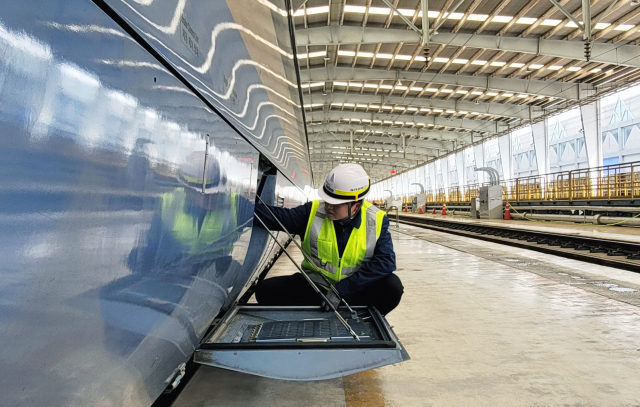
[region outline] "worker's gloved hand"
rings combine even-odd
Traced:
[[[323,301],[322,308],[324,311],[328,312],[333,311],[332,307],[331,308],[330,304],[333,305],[333,308],[337,308],[341,301],[341,298],[337,295],[331,290],[330,290],[324,295],[327,299],[327,301]]]

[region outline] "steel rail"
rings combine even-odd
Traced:
[[[400,215],[401,223],[419,227],[502,244],[507,244],[515,247],[535,250],[541,252],[635,272],[640,272],[640,243],[628,242],[571,235],[507,228],[496,226],[481,225],[423,218],[409,217]]]

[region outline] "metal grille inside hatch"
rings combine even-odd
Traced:
[[[313,319],[311,320],[287,321],[278,321],[268,322],[261,324],[260,329],[254,332],[254,341],[259,342],[293,341],[311,338],[321,340],[340,340],[353,339],[346,328],[336,319]],[[364,327],[358,326],[360,332],[362,332]]]

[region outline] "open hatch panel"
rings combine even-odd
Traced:
[[[217,323],[196,352],[194,360],[198,363],[271,378],[291,380],[319,380],[343,376],[407,360],[409,357],[385,319],[375,308],[363,307],[352,307],[358,315],[356,320],[347,310],[339,309],[340,314],[349,324],[359,337],[359,341],[352,337],[347,330],[333,313],[321,311],[319,307],[296,307],[243,305],[232,308]]]

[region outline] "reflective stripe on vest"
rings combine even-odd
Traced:
[[[385,213],[365,200],[360,211],[361,223],[359,228],[353,228],[341,259],[338,250],[336,232],[332,221],[326,218],[324,203],[320,201],[313,201],[311,212],[302,246],[303,250],[310,256],[312,263],[304,260],[301,267],[306,271],[313,281],[322,285],[326,285],[324,279],[314,271],[317,267],[333,284],[351,275],[359,270],[363,262],[370,260],[373,256],[377,240],[381,234],[382,223]]]
[[[162,208],[161,217],[164,225],[179,243],[189,248],[189,254],[203,254],[227,250],[229,247],[212,245],[220,240],[224,232],[235,228],[236,216],[236,196],[231,196],[231,213],[214,209],[207,213],[200,226],[197,218],[188,213],[185,209],[186,202],[186,194],[183,188],[178,188],[174,192],[162,194]]]

